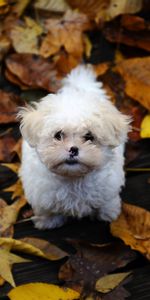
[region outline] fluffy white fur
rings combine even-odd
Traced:
[[[33,218],[36,228],[52,228],[61,226],[66,220],[68,216],[74,216],[79,218],[89,215],[95,215],[99,218],[108,221],[116,219],[120,212],[121,204],[119,193],[121,188],[124,184],[124,173],[123,169],[124,159],[123,152],[129,126],[129,118],[118,111],[109,100],[100,82],[96,82],[95,76],[93,72],[90,68],[79,66],[71,72],[63,82],[63,85],[56,95],[50,93],[38,103],[34,103],[32,107],[28,107],[21,110],[20,115],[22,120],[21,125],[21,131],[24,138],[23,147],[22,163],[20,174],[27,199],[32,206],[35,215]]]

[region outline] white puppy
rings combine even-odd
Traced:
[[[69,216],[74,216],[80,218],[89,215],[95,215],[100,219],[110,221],[117,218],[120,212],[121,204],[121,200],[119,194],[121,188],[124,184],[124,173],[123,169],[124,159],[123,152],[129,126],[130,119],[118,111],[109,100],[100,82],[96,82],[95,76],[92,70],[86,67],[80,66],[71,72],[63,82],[63,86],[56,95],[50,94],[45,97],[38,103],[34,103],[32,107],[28,107],[21,110],[20,115],[22,120],[21,125],[21,131],[24,139],[23,144],[23,150],[22,163],[20,174],[25,192],[27,198],[33,209],[35,215],[33,218],[36,228],[53,228],[61,226]]]

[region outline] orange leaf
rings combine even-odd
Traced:
[[[120,238],[124,241],[126,245],[128,245],[133,249],[139,251],[143,254],[149,259],[150,259],[150,212],[145,210],[145,209],[132,205],[124,203],[122,208],[122,212],[118,218],[118,219],[112,222],[110,226],[111,230],[111,233],[115,236]]]

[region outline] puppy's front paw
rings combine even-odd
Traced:
[[[36,228],[39,229],[53,229],[57,227],[60,227],[65,223],[66,219],[66,218],[60,215],[56,216],[33,216],[32,219]]]

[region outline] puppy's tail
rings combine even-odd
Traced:
[[[77,89],[81,89],[86,91],[93,90],[95,91],[96,90],[102,89],[102,83],[96,81],[96,74],[95,74],[93,69],[92,66],[86,65],[88,66],[80,65],[71,71],[71,72],[63,81],[63,86],[68,86],[73,87]]]

